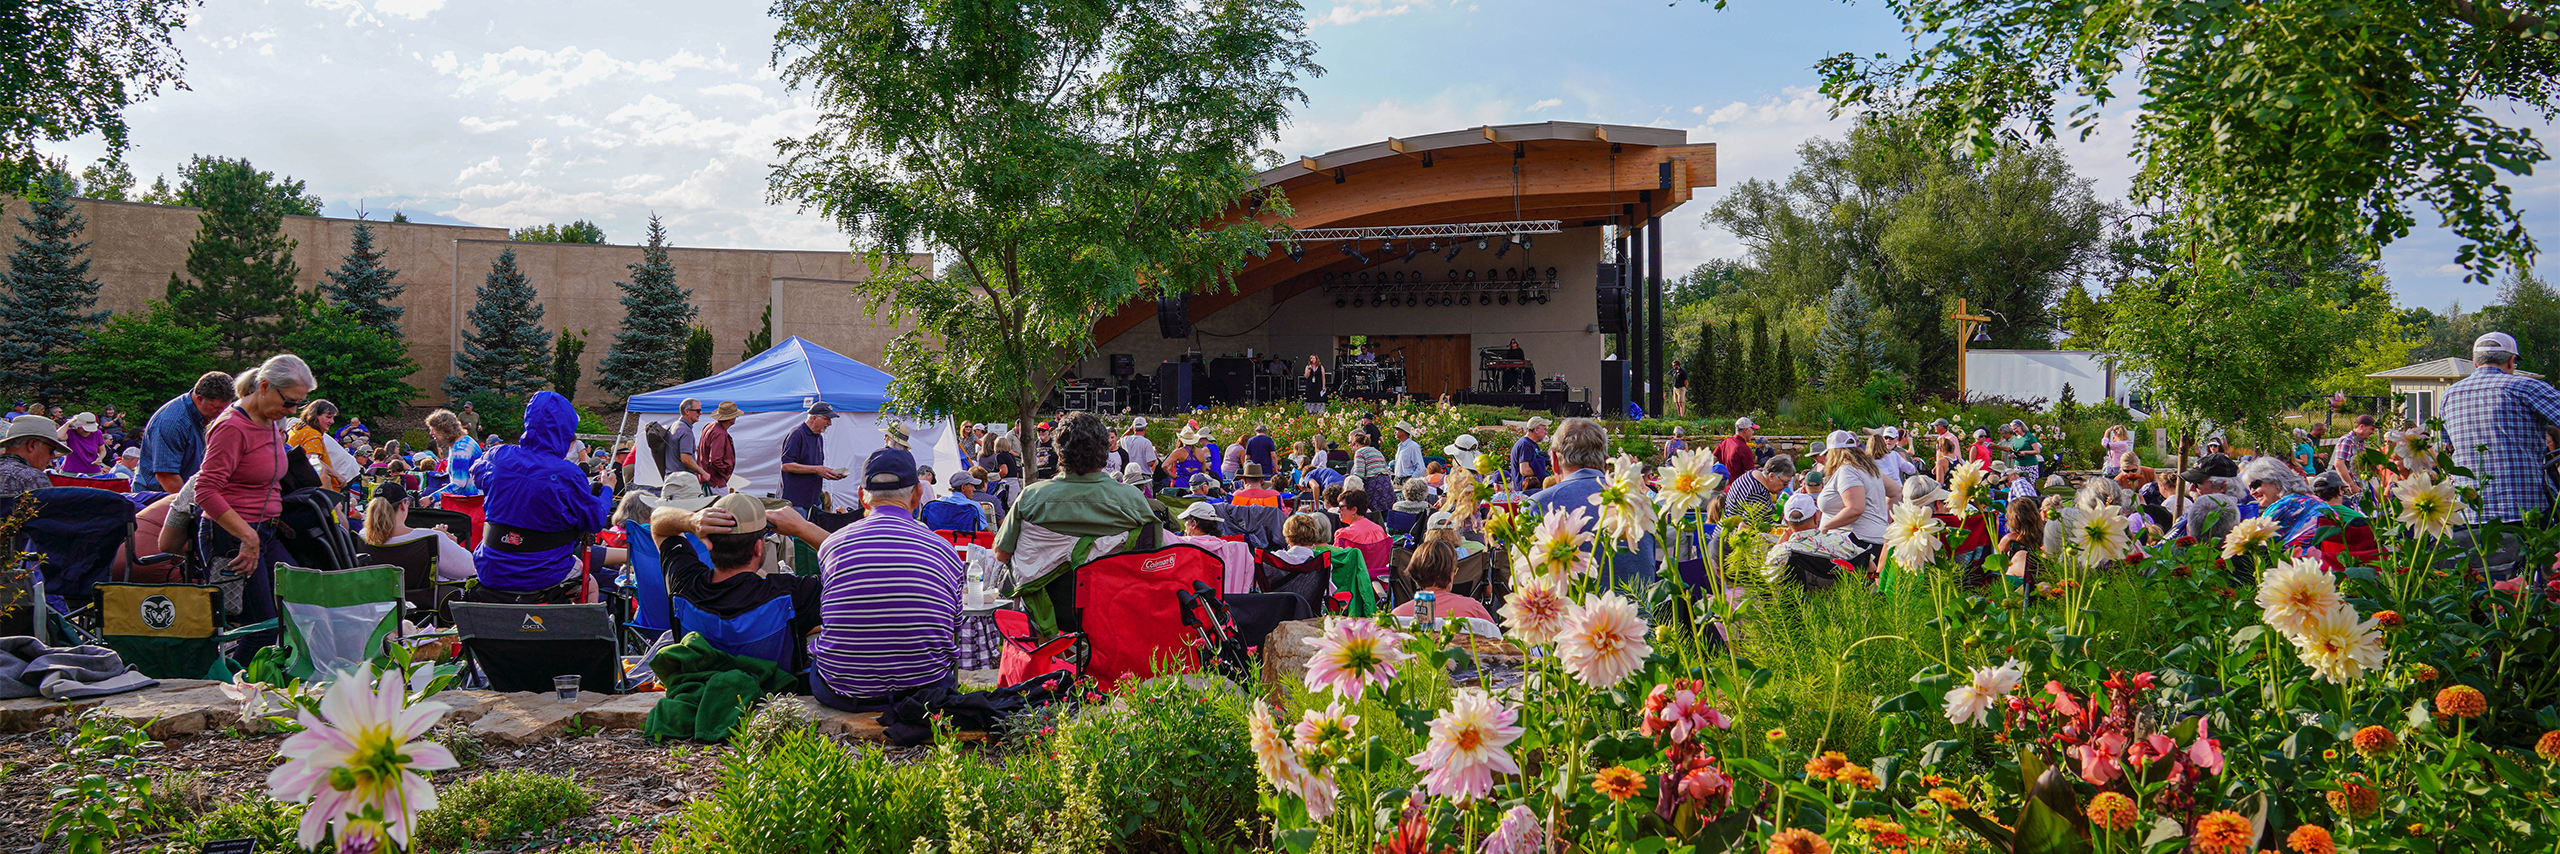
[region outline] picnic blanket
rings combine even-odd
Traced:
[[[109,695],[158,686],[158,681],[143,674],[122,659],[114,650],[101,646],[53,647],[29,636],[0,637],[0,700],[41,696],[56,701]]]
[[[683,738],[705,741],[723,741],[756,701],[766,694],[788,691],[796,680],[774,664],[755,658],[734,656],[716,649],[699,633],[687,632],[682,640],[659,651],[649,663],[666,692],[644,721],[643,733],[652,739]]]

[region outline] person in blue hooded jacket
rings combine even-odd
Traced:
[[[518,604],[571,604],[580,600],[584,581],[580,574],[579,554],[586,541],[606,526],[611,513],[614,482],[610,468],[592,477],[564,456],[573,442],[577,416],[569,401],[555,392],[541,391],[527,402],[522,440],[488,451],[469,468],[474,481],[486,495],[484,533],[475,557],[480,585],[475,599]]]

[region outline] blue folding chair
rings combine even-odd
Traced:
[[[791,596],[777,596],[743,614],[729,618],[721,618],[681,597],[671,597],[673,611],[680,634],[699,633],[716,649],[734,656],[752,657],[773,663],[788,672],[797,673],[802,669],[799,639],[790,631],[795,608]]]
[[[650,636],[675,628],[669,592],[659,554],[657,540],[651,536],[649,527],[644,521],[630,520],[622,523],[628,542],[628,561],[635,578],[636,617],[627,623],[626,627],[639,630]],[[697,536],[686,534],[686,539],[706,566],[710,561],[706,546]]]

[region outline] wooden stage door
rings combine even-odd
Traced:
[[[1381,357],[1402,354],[1407,368],[1407,393],[1418,398],[1430,399],[1472,388],[1475,381],[1473,359],[1472,336],[1465,334],[1437,335],[1370,335],[1367,340]],[[1338,346],[1348,347],[1348,337],[1338,342]]]

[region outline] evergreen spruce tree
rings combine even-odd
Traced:
[[[17,218],[24,234],[15,238],[6,273],[0,275],[0,389],[18,399],[60,400],[80,394],[84,384],[61,368],[62,359],[85,342],[90,330],[107,320],[108,312],[93,312],[100,283],[87,277],[91,261],[84,254],[90,242],[75,242],[87,223],[74,209],[70,181],[58,174],[47,177],[42,186],[45,197],[32,202],[31,217]]]
[[[658,216],[652,215],[641,261],[630,266],[631,280],[617,284],[623,291],[621,302],[626,312],[611,349],[598,365],[597,385],[623,398],[669,385],[682,375],[683,363],[668,356],[682,353],[698,311],[689,303],[690,291],[677,287],[675,270],[667,255],[665,232]]]
[[[740,361],[751,358],[773,347],[772,309],[769,302],[762,313],[761,330],[748,336],[745,341],[745,349]]]
[[[1751,326],[1748,380],[1748,408],[1754,411],[1774,411],[1777,401],[1773,346],[1770,338],[1767,317],[1763,314],[1755,314]]]
[[[1719,410],[1721,403],[1718,392],[1724,370],[1712,320],[1701,321],[1695,367],[1691,377],[1691,407],[1694,412],[1701,415],[1711,414]]]
[[[544,388],[549,379],[537,371],[551,356],[551,334],[540,325],[544,312],[537,293],[517,267],[514,250],[508,249],[498,257],[477,293],[477,300],[467,314],[472,329],[464,333],[462,351],[453,358],[458,373],[448,374],[443,383],[445,392],[454,399],[473,398],[517,402]]]
[[[1834,288],[1827,301],[1824,324],[1815,341],[1815,359],[1821,384],[1827,388],[1850,388],[1863,385],[1871,373],[1889,363],[1886,345],[1874,331],[1872,303],[1863,290],[1854,283],[1842,283]]]
[[[1782,329],[1779,336],[1773,375],[1775,382],[1775,395],[1772,403],[1792,397],[1797,393],[1797,364],[1793,352],[1791,331]]]
[[[548,377],[552,389],[574,403],[579,385],[583,376],[582,356],[586,345],[586,337],[584,329],[573,333],[564,326],[556,339],[550,370]]]
[[[1721,387],[1724,397],[1725,411],[1729,413],[1747,412],[1751,407],[1751,378],[1747,372],[1749,355],[1745,338],[1738,318],[1729,318],[1721,337],[1725,354],[1724,380]]]
[[[237,370],[281,350],[281,341],[309,312],[308,302],[296,287],[299,270],[291,256],[297,244],[280,231],[283,215],[304,212],[318,201],[301,195],[300,181],[276,182],[270,173],[259,172],[245,160],[198,157],[182,174],[186,181],[177,193],[182,201],[201,207],[200,228],[192,240],[185,264],[186,277],[172,273],[165,297],[180,317],[213,330],[224,366]]]
[[[360,221],[354,226],[350,250],[338,268],[328,271],[320,288],[331,304],[346,310],[360,323],[395,341],[401,338],[401,320],[405,308],[391,304],[406,288],[395,280],[399,271],[382,266],[385,253],[375,247],[370,223]]]
[[[687,382],[709,376],[713,373],[712,362],[715,343],[709,329],[694,325],[684,341],[680,379]]]

